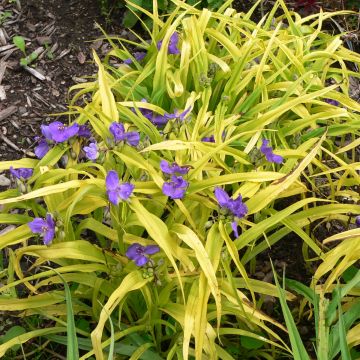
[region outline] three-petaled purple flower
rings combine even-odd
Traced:
[[[174,175],[171,177],[171,181],[165,182],[164,183],[162,187],[162,191],[165,195],[170,197],[172,199],[182,199],[184,196],[186,191],[189,184],[189,183],[180,176],[176,176]]]
[[[51,215],[49,214],[48,213],[45,219],[41,218],[34,218],[34,220],[28,223],[28,225],[33,233],[38,233],[42,235],[43,237],[43,241],[45,245],[49,245],[50,243],[53,239],[55,235],[55,222]]]
[[[120,184],[118,175],[116,171],[112,170],[108,172],[106,179],[106,189],[109,201],[115,205],[118,205],[119,201],[123,201],[128,199],[132,193],[135,186],[132,184],[128,183],[124,183]]]
[[[149,258],[145,255],[151,255],[156,253],[160,251],[160,248],[156,245],[143,246],[138,243],[135,243],[130,246],[129,247],[126,252],[126,255],[129,259],[134,261],[137,266],[142,266],[146,264],[149,260]]]
[[[56,121],[48,125],[41,125],[41,130],[43,135],[47,140],[51,140],[57,142],[62,142],[66,141],[70,138],[78,134],[79,130],[79,124],[75,123],[69,126],[67,126],[62,123],[58,121]]]
[[[139,62],[144,59],[147,53],[145,52],[135,52],[134,51],[133,56],[135,59],[135,60]],[[131,58],[128,58],[123,61],[124,64],[130,65],[133,61]]]
[[[15,178],[20,179],[27,179],[31,177],[33,173],[33,169],[29,168],[21,168],[15,169],[11,166],[9,170],[10,170],[10,172]]]
[[[88,146],[84,146],[83,149],[85,153],[85,155],[88,159],[92,160],[96,160],[99,156],[99,150],[96,142],[91,142]]]
[[[138,132],[126,132],[123,124],[121,123],[114,122],[110,125],[109,129],[113,136],[114,136],[115,142],[119,142],[122,141],[126,142],[130,145],[132,146],[136,146],[138,145],[140,140],[140,136]]]
[[[180,54],[180,50],[178,48],[179,36],[177,32],[174,32],[171,36],[169,41],[168,50],[168,54],[172,54],[176,55]],[[157,48],[159,51],[161,47],[163,42],[161,39],[157,44]]]
[[[269,140],[265,139],[263,139],[262,146],[261,144],[260,150],[265,156],[267,161],[280,164],[283,160],[283,157],[279,155],[274,154],[272,148],[273,147],[268,146],[269,142]]]
[[[190,167],[188,166],[180,166],[175,162],[171,163],[171,164],[165,160],[161,160],[160,165],[160,167],[163,173],[173,175],[177,174],[184,175],[188,173],[190,169]]]
[[[219,187],[216,187],[214,193],[217,200],[221,208],[228,210],[231,214],[237,218],[243,218],[247,214],[248,210],[247,206],[242,202],[242,196],[240,195],[235,199],[230,198],[226,191]],[[231,226],[233,230],[236,237],[239,237],[237,223],[235,220],[231,222]]]

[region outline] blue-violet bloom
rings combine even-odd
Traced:
[[[126,132],[123,124],[121,123],[114,122],[110,125],[109,129],[113,136],[114,136],[115,142],[119,142],[122,141],[127,142],[132,146],[137,146],[140,140],[140,136],[138,132]]]
[[[234,216],[238,218],[242,218],[247,214],[248,210],[247,206],[242,202],[242,196],[240,195],[235,199],[230,198],[226,191],[219,187],[216,187],[214,193],[217,200],[221,208],[224,208],[229,210]]]
[[[123,201],[128,199],[132,193],[135,186],[132,184],[128,183],[124,183],[120,184],[119,182],[119,178],[117,172],[113,170],[112,170],[108,172],[106,179],[106,189],[109,201],[115,205],[118,205],[119,201]]]
[[[189,184],[189,183],[180,176],[175,176],[174,174],[171,178],[171,181],[167,182],[164,182],[162,189],[163,193],[168,196],[172,199],[180,199],[184,197],[187,188]]]
[[[10,170],[10,172],[15,178],[20,179],[27,179],[31,177],[33,173],[33,169],[29,168],[21,168],[15,169],[11,166],[9,170]]]
[[[48,125],[42,125],[41,128],[42,133],[47,140],[52,140],[56,142],[63,142],[74,136],[78,133],[79,129],[79,125],[76,123],[70,126],[67,126],[62,123],[58,121],[56,121]]]
[[[174,162],[171,164],[165,160],[161,160],[160,165],[160,167],[163,173],[168,174],[174,175],[175,174],[185,175],[186,174],[189,172],[190,168],[189,166],[180,166],[175,162]]]
[[[91,160],[95,160],[99,157],[99,153],[97,144],[96,142],[92,142],[87,146],[83,147],[83,149],[87,158]]]
[[[80,137],[89,138],[92,136],[91,131],[86,124],[82,124],[84,125],[80,125],[79,128],[77,135]]]
[[[151,255],[156,253],[160,251],[160,248],[156,245],[143,246],[138,243],[133,243],[135,244],[130,245],[126,252],[126,255],[129,259],[134,261],[137,266],[142,266],[146,264],[149,260],[149,258],[145,255]]]
[[[269,140],[265,139],[263,139],[262,146],[261,144],[260,150],[265,156],[267,161],[280,164],[283,160],[283,157],[279,155],[274,154],[272,148],[273,147],[268,146],[269,142]]]
[[[48,144],[46,140],[42,138],[36,137],[35,140],[39,140],[38,146],[34,148],[35,155],[40,159],[41,159],[46,155],[49,150],[50,149]]]
[[[53,239],[55,235],[55,222],[50,214],[47,214],[46,219],[40,218],[36,218],[32,221],[28,223],[29,226],[32,232],[41,234],[43,237],[43,241],[45,245],[49,245]]]

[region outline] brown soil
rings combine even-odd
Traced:
[[[0,12],[10,11],[12,15],[0,27],[4,37],[0,46],[11,45],[13,36],[20,35],[26,39],[26,52],[29,54],[40,47],[44,50],[38,59],[32,63],[31,67],[46,77],[42,81],[19,66],[19,60],[23,55],[20,50],[14,48],[9,51],[0,52],[0,67],[5,68],[4,76],[0,81],[2,100],[0,104],[0,160],[17,159],[23,157],[25,151],[30,151],[35,144],[33,138],[39,134],[39,125],[50,120],[49,114],[59,113],[67,110],[68,96],[68,91],[71,86],[82,81],[84,76],[91,76],[96,70],[90,59],[91,47],[102,53],[107,51],[107,45],[101,41],[91,42],[101,37],[101,33],[95,22],[101,23],[98,4],[98,0],[88,0],[84,1],[76,0],[63,1],[51,0],[29,0],[21,2],[21,6],[5,1],[0,2]]]

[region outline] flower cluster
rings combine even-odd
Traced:
[[[126,252],[126,255],[129,259],[134,261],[137,266],[142,266],[148,263],[149,259],[147,255],[151,255],[156,253],[160,251],[160,248],[156,245],[143,246],[138,243],[135,243],[130,246],[129,247]]]
[[[37,137],[34,139],[38,141],[38,145],[34,150],[37,157],[41,159],[46,155],[50,148],[49,144],[54,143],[62,143],[68,140],[76,135],[80,137],[88,138],[92,135],[90,131],[86,125],[80,125],[76,123],[69,126],[64,125],[62,122],[56,121],[48,125],[41,125],[42,137]]]
[[[11,165],[10,169],[9,169],[11,174],[16,178],[21,180],[25,180],[31,177],[33,173],[33,169],[29,168],[22,168],[14,169]]]
[[[51,215],[49,214],[48,213],[45,219],[41,218],[34,218],[34,220],[28,223],[28,224],[30,228],[33,233],[38,233],[43,236],[43,240],[45,245],[49,245],[53,239],[55,235],[55,222]]]
[[[240,219],[244,217],[247,214],[248,210],[247,206],[242,202],[242,196],[240,195],[235,199],[230,198],[226,191],[219,187],[216,187],[214,193],[217,200],[221,208],[234,217]],[[237,228],[237,221],[232,221],[231,225],[235,235],[237,237],[239,236]]]
[[[179,166],[175,161],[171,164],[165,160],[160,161],[160,167],[164,174],[171,175],[170,181],[164,183],[162,187],[162,191],[164,195],[168,196],[172,199],[182,199],[184,196],[189,184],[186,180],[181,177],[183,176],[178,176],[175,174],[185,175],[189,172],[190,168],[189,166]]]
[[[109,129],[114,138],[116,143],[120,142],[122,141],[127,143],[132,146],[136,146],[138,145],[140,140],[140,136],[138,132],[135,131],[131,132],[126,132],[123,123],[114,122],[111,124]]]

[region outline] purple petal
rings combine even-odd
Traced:
[[[140,136],[138,132],[128,132],[125,134],[125,138],[128,144],[132,146],[136,146],[138,145],[140,140]]]
[[[43,136],[48,140],[52,140],[52,136],[51,132],[49,128],[49,126],[43,125],[41,125],[41,131]]]
[[[155,245],[150,245],[145,247],[144,253],[150,255],[154,254],[160,251],[160,250],[159,246]]]
[[[48,228],[52,228],[55,229],[55,223],[52,216],[50,215],[52,214],[47,214],[46,219],[46,221]]]
[[[238,225],[236,221],[232,221],[234,222],[231,222],[231,226],[234,233],[234,235],[236,238],[239,237],[238,229]]]
[[[169,54],[173,54],[176,55],[181,53],[177,47],[179,39],[179,36],[177,32],[175,32],[171,35],[168,48],[168,52]]]
[[[106,189],[109,191],[115,191],[117,188],[119,184],[119,178],[117,172],[113,170],[112,170],[108,172],[106,179]]]
[[[147,53],[145,52],[135,52],[134,54],[134,58],[139,62],[144,59]]]
[[[172,176],[172,180],[168,182],[165,182],[162,187],[162,192],[166,195],[173,199],[180,199],[184,197],[188,184],[188,182],[182,178],[180,177]]]
[[[160,169],[161,169],[163,173],[168,174],[173,174],[173,171],[169,163],[165,160],[161,160],[160,165]]]
[[[140,256],[135,259],[134,260],[136,265],[140,267],[141,266],[145,265],[149,260],[146,256],[142,255],[143,256]]]
[[[40,218],[34,218],[34,220],[28,223],[28,225],[33,233],[43,233],[45,228],[47,228],[47,223],[44,219]]]
[[[129,65],[133,62],[131,58],[128,58],[124,60],[123,63],[127,65]]]
[[[48,229],[44,234],[43,241],[45,245],[49,245],[53,239],[55,235],[55,229]]]
[[[228,194],[222,188],[218,187],[216,187],[214,191],[215,196],[218,202],[221,207],[227,207],[230,199]]]
[[[248,210],[247,206],[241,201],[241,196],[240,199],[233,200],[230,202],[230,206],[228,207],[235,216],[239,218],[242,218],[247,214]]]
[[[266,156],[266,157],[269,162],[278,163],[276,164],[281,164],[283,161],[283,157],[279,155],[273,154],[273,153]]]
[[[131,245],[130,245],[127,250],[125,256],[132,260],[139,256],[139,255],[143,255],[145,248],[141,245],[139,243],[135,243]]]
[[[79,129],[77,134],[79,137],[90,138],[92,134],[91,135],[91,130],[89,129],[87,125],[83,124],[85,125],[81,125],[80,124]]]
[[[117,193],[120,199],[123,200],[127,200],[131,195],[135,187],[133,184],[127,183],[122,183],[122,184],[118,186]]]
[[[114,137],[115,141],[117,142],[125,140],[125,132],[124,125],[121,123],[113,122],[110,126],[109,131],[110,129],[110,131]]]
[[[107,190],[107,195],[110,202],[115,205],[118,205],[120,198],[119,200],[119,195],[117,190]]]
[[[40,159],[41,159],[46,155],[49,150],[49,146],[46,140],[45,139],[41,139],[37,147],[34,150],[36,156]]]
[[[162,126],[166,125],[169,119],[162,115],[154,115],[150,120],[154,125],[158,126]]]

